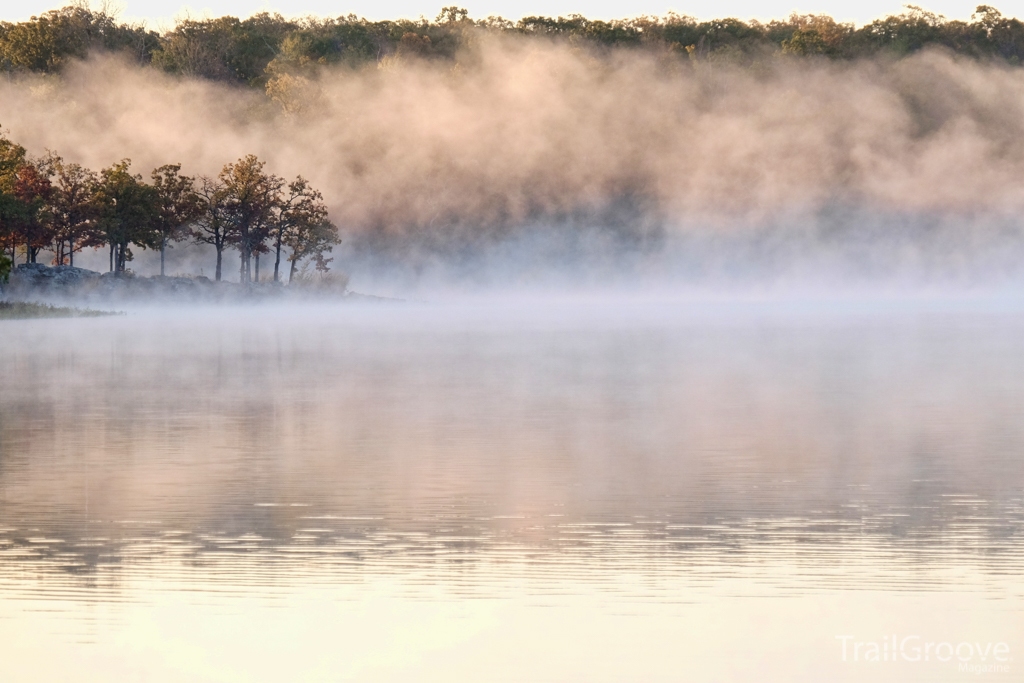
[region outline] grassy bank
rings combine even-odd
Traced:
[[[45,304],[22,302],[6,302],[0,301],[0,320],[43,318],[96,317],[111,315],[117,315],[117,313],[75,308],[54,306]]]

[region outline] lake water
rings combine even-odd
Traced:
[[[1024,644],[1024,300],[995,296],[833,297],[490,301],[338,307],[139,310],[116,318],[0,322],[0,681],[580,681],[954,681],[1020,679]]]

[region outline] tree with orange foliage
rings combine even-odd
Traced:
[[[49,179],[36,164],[28,161],[20,166],[15,173],[13,188],[15,207],[13,224],[17,239],[25,246],[26,263],[35,263],[39,251],[50,246],[54,236],[53,227],[47,205],[53,189]]]
[[[245,284],[259,279],[259,254],[269,252],[264,243],[269,236],[274,225],[275,213],[283,180],[264,171],[265,164],[254,155],[248,155],[236,162],[227,164],[219,174],[219,181],[223,187],[224,207],[228,225],[227,238],[241,253],[240,281]],[[255,256],[255,273],[252,272],[252,261]]]
[[[53,189],[48,204],[49,217],[53,228],[53,242],[51,246],[55,254],[54,265],[65,265],[65,261],[74,266],[74,254],[86,246],[93,246],[97,243],[96,222],[98,211],[93,200],[97,181],[96,174],[78,164],[65,162],[60,156],[51,153],[44,161],[44,168],[52,179]]]

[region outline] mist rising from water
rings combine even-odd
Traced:
[[[261,94],[203,81],[181,79],[106,59],[79,64],[58,79],[25,78],[0,84],[0,122],[35,155],[49,148],[96,169],[128,156],[143,175],[158,164],[182,162],[187,173],[216,174],[224,163],[254,152],[281,176],[305,175],[323,192],[345,241],[334,264],[367,282],[585,283],[650,279],[713,283],[794,280],[1015,280],[1024,275],[1019,215],[1024,207],[1024,72],[929,51],[897,61],[841,63],[780,59],[751,68],[691,63],[647,53],[620,51],[601,56],[563,43],[482,36],[453,64],[406,61],[379,68],[325,70],[304,92],[304,112],[288,116]]]

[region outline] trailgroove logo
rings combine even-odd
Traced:
[[[834,637],[841,642],[841,656],[843,662],[867,663],[888,662],[956,662],[960,671],[968,673],[1009,673],[1012,659],[1009,645],[1005,642],[972,642],[928,641],[918,635],[911,635],[900,638],[894,635],[878,640],[857,640],[855,636],[839,635]]]

